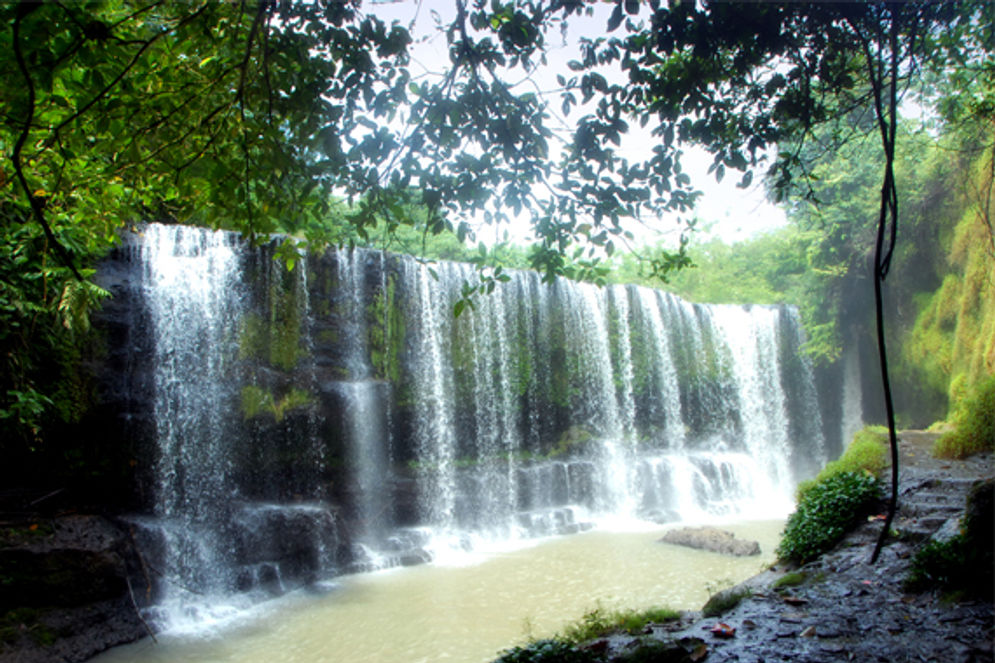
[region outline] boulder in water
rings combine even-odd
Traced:
[[[758,542],[741,539],[738,539],[730,532],[711,527],[686,527],[681,529],[669,531],[659,541],[734,556],[746,556],[759,555],[761,551]]]

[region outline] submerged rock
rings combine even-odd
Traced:
[[[758,542],[741,539],[737,539],[733,533],[711,527],[684,528],[668,532],[661,538],[660,542],[668,543],[735,556],[748,556],[759,555],[761,551]]]

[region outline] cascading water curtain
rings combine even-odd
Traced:
[[[786,307],[697,305],[649,288],[617,285],[603,288],[561,279],[545,285],[536,273],[508,271],[509,279],[455,317],[464,284],[476,280],[475,267],[453,263],[429,264],[362,248],[301,257],[292,272],[275,260],[273,247],[250,248],[233,234],[151,224],[134,241],[140,252],[141,288],[154,340],[154,416],[158,439],[152,516],[164,553],[164,604],[193,590],[210,594],[257,588],[280,591],[291,576],[301,583],[352,568],[372,568],[490,542],[576,531],[594,523],[636,518],[660,522],[784,514],[790,508],[793,484],[825,459],[813,371],[798,350],[803,341],[796,314]]]

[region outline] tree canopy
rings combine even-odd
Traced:
[[[549,277],[565,273],[583,278],[599,274],[601,258],[626,241],[624,218],[656,219],[664,211],[688,212],[697,194],[681,166],[681,147],[697,143],[713,153],[715,178],[735,169],[745,186],[763,166],[780,196],[810,176],[804,157],[815,127],[875,107],[873,79],[893,52],[902,65],[891,74],[902,83],[960,77],[965,92],[949,103],[949,113],[992,113],[991,5],[984,2],[733,3],[615,0],[603,34],[583,40],[580,58],[558,77],[560,89],[547,94],[516,84],[543,64],[551,36],[597,5],[583,0],[523,1],[458,0],[454,20],[438,27],[448,44],[449,66],[439,77],[414,79],[409,62],[412,34],[403,24],[386,24],[357,0],[261,1],[97,0],[83,3],[21,1],[0,6],[0,81],[3,85],[0,184],[4,379],[0,385],[0,415],[36,431],[41,414],[52,407],[52,391],[41,386],[52,349],[83,330],[86,306],[104,294],[86,281],[94,257],[116,240],[117,231],[134,221],[161,220],[235,229],[253,238],[281,230],[317,243],[367,240],[375,227],[390,235],[403,226],[420,225],[432,235],[451,230],[460,240],[472,236],[475,222],[496,223],[525,214],[537,239],[526,260]],[[629,160],[619,146],[638,124],[653,133],[652,155],[647,160]],[[688,262],[683,246],[650,258],[653,273],[663,274]],[[549,126],[553,107],[576,118],[572,135],[560,145]],[[288,238],[283,253],[291,264],[298,248]],[[332,207],[341,199],[348,206],[330,222]],[[782,147],[771,164],[763,161],[774,146]],[[861,126],[878,128],[872,116]]]

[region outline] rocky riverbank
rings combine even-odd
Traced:
[[[724,592],[731,607],[717,616],[705,618],[701,612],[688,613],[676,622],[651,626],[643,636],[613,636],[586,645],[602,653],[606,660],[645,660],[631,655],[656,643],[683,643],[667,657],[651,660],[724,662],[805,661],[814,663],[844,661],[935,661],[939,663],[980,663],[993,661],[993,630],[995,614],[991,600],[957,600],[937,592],[909,593],[903,588],[916,550],[932,537],[943,537],[955,529],[963,513],[967,494],[976,483],[993,477],[992,454],[980,454],[963,461],[939,461],[929,454],[934,435],[908,431],[901,436],[900,507],[893,526],[894,531],[875,566],[868,563],[882,523],[875,517],[852,531],[833,551],[796,570],[778,566]]]

